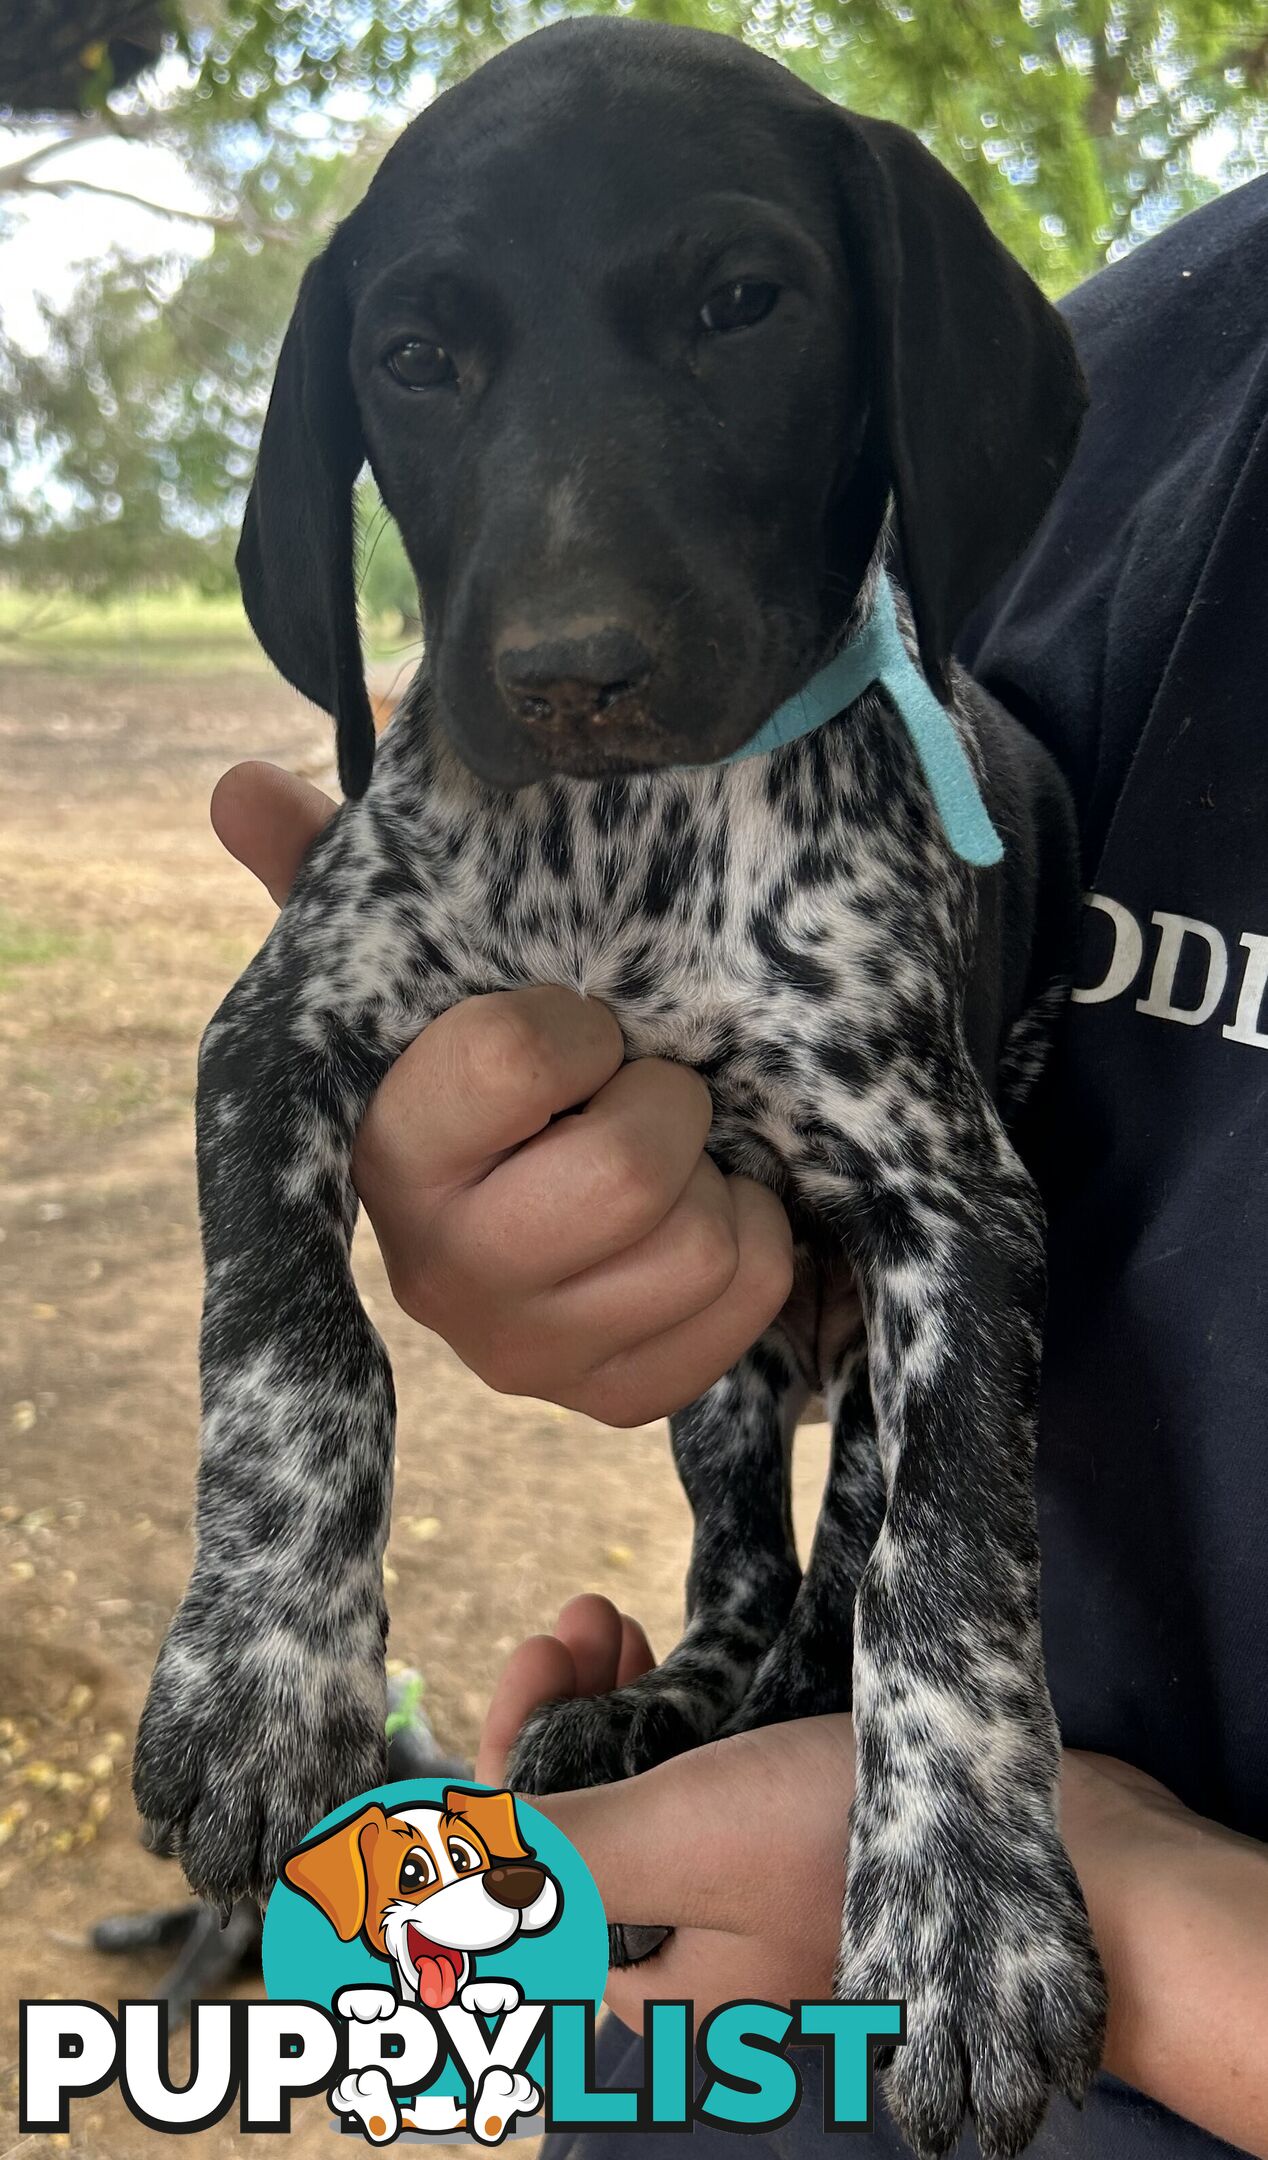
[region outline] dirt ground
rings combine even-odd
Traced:
[[[239,667],[213,675],[117,673],[72,680],[29,667],[0,669],[0,750],[5,778],[0,843],[0,1290],[5,1318],[0,1381],[0,2160],[68,2149],[101,2160],[145,2160],[157,2147],[111,2093],[78,2106],[68,2138],[18,2138],[16,2001],[22,1996],[145,1997],[164,1959],[107,1960],[85,1948],[85,1931],[101,1916],[172,1901],[181,1894],[174,1870],[139,1847],[128,1779],[130,1743],[153,1657],[187,1572],[196,1429],[199,1272],[192,1156],[191,1090],[199,1029],[268,928],[267,900],[216,847],[205,803],[217,774],[245,754],[312,770],[325,752],[321,720],[266,674]],[[442,1741],[463,1755],[471,1749],[491,1678],[518,1637],[547,1625],[565,1596],[589,1586],[640,1612],[659,1647],[674,1639],[689,1530],[661,1426],[621,1435],[543,1403],[496,1397],[393,1305],[371,1237],[359,1240],[358,1269],[368,1309],[390,1345],[400,1398],[399,1457],[389,1579],[395,1659],[422,1667],[427,1710]],[[290,2142],[299,2155],[331,2151],[325,2108],[300,2102]],[[253,2151],[229,2121],[184,2143],[211,2157]],[[799,1478],[802,1517],[819,1473],[813,1440]]]

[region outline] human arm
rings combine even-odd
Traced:
[[[690,1998],[701,2016],[723,2000],[826,1997],[831,1991],[853,1775],[851,1720],[833,1715],[724,1739],[616,1786],[533,1801],[563,1827],[587,1859],[613,1922],[674,1925],[672,1940],[646,1964],[610,1976],[608,2007],[638,2030],[645,1999]],[[1106,1756],[1065,1751],[1060,1819],[1107,1969],[1111,1997],[1104,2068],[1219,2137],[1259,2156],[1268,2150],[1268,1849],[1193,1814],[1154,1780]],[[642,1629],[599,1597],[586,1596],[564,1607],[553,1635],[532,1638],[512,1655],[490,1706],[477,1765],[482,1780],[499,1782],[507,1748],[531,1708],[560,1694],[606,1691],[645,1670],[652,1656]]]

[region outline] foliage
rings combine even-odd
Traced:
[[[181,21],[172,0],[26,0],[0,17],[0,75],[4,103],[19,113],[76,112],[88,109],[105,94],[152,67],[167,35],[180,36]]]
[[[134,587],[112,596],[84,595],[61,588],[36,591],[0,582],[0,662],[6,671],[22,665],[76,676],[121,670],[131,672],[232,672],[263,670],[265,662],[248,624],[236,589],[212,597],[197,586]]]
[[[0,572],[93,593],[174,577],[215,587],[229,580],[233,539],[278,341],[305,256],[363,187],[366,171],[405,113],[506,41],[565,11],[558,0],[178,0],[191,73],[183,89],[117,89],[91,119],[63,123],[67,142],[115,129],[176,144],[205,191],[213,245],[204,259],[172,258],[142,263],[118,259],[90,268],[72,306],[46,315],[47,350],[34,356],[0,340]],[[595,0],[594,8],[684,20],[740,34],[786,61],[837,99],[913,125],[965,181],[1002,237],[1057,292],[1213,190],[1192,159],[1196,145],[1216,143],[1225,184],[1268,164],[1268,37],[1260,0],[806,0]],[[369,604],[411,622],[415,596],[394,529],[371,505],[364,558]],[[55,150],[39,147],[0,169],[0,199],[59,185]]]
[[[18,667],[88,678],[103,674],[269,675],[271,669],[246,618],[236,585],[210,596],[202,586],[149,583],[109,595],[82,595],[56,587],[38,592],[0,580],[0,665],[7,673]],[[366,654],[373,664],[395,675],[406,669],[419,648],[415,627],[405,637],[391,612],[380,619],[366,609]]]
[[[29,585],[54,585],[87,594],[117,589],[154,572],[216,588],[228,575],[223,482],[240,480],[250,469],[250,432],[234,394],[248,332],[223,326],[224,347],[212,357],[206,351],[213,315],[193,316],[177,274],[167,265],[114,261],[86,273],[71,311],[46,314],[48,348],[38,358],[11,348],[0,422],[0,458],[15,477],[0,531],[0,553]]]
[[[235,534],[265,407],[273,357],[313,237],[360,193],[365,176],[361,161],[293,151],[280,175],[263,161],[248,177],[241,196],[248,212],[267,205],[272,237],[236,227],[217,234],[209,254],[190,265],[174,260],[135,262],[120,255],[87,269],[69,308],[43,310],[47,344],[41,353],[0,346],[0,555],[0,569],[31,587],[54,586],[97,595],[156,578],[219,590],[231,582]]]
[[[736,34],[784,59],[840,100],[914,126],[969,185],[1010,245],[1057,286],[1094,268],[1108,247],[1149,230],[1211,191],[1193,175],[1188,153],[1215,126],[1227,131],[1230,177],[1242,177],[1268,163],[1268,31],[1260,0],[633,0],[592,0],[590,10],[692,22]],[[200,64],[193,98],[209,113],[264,119],[299,102],[320,103],[335,85],[381,103],[411,100],[421,71],[443,82],[465,73],[504,42],[570,10],[558,0],[371,0],[224,0],[212,28],[191,39]]]
[[[359,568],[358,585],[361,609],[365,618],[377,622],[394,618],[396,628],[402,636],[413,636],[421,626],[417,587],[397,529],[372,482],[364,481],[358,511]]]
[[[1227,179],[1243,178],[1268,163],[1268,37],[1259,8],[1244,0],[1019,0],[1019,4],[947,6],[936,0],[879,0],[862,10],[846,1],[821,39],[817,63],[823,87],[918,129],[967,185],[1002,236],[1051,289],[1059,290],[1216,190],[1194,172],[1189,153],[1217,123],[1227,131]]]
[[[405,1680],[394,1708],[388,1712],[385,1722],[385,1734],[388,1740],[409,1729],[416,1723],[422,1710],[426,1690],[422,1675],[412,1672]]]

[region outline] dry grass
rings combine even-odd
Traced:
[[[0,1597],[8,1654],[0,1681],[0,1885],[6,1993],[0,2028],[13,2039],[17,1995],[145,1995],[160,1960],[118,1966],[73,1947],[95,1918],[180,1895],[175,1879],[139,1849],[128,1788],[128,1749],[152,1657],[187,1570],[195,1436],[199,1275],[190,1114],[200,1027],[269,926],[268,901],[216,848],[204,809],[215,776],[236,757],[254,753],[305,766],[325,751],[324,723],[263,674],[95,674],[91,682],[26,666],[0,674],[6,814],[0,849],[0,1089],[7,1108],[0,1159],[0,1285],[6,1320],[0,1378]],[[391,1343],[401,1399],[400,1458],[390,1572],[395,1651],[424,1665],[429,1709],[449,1745],[469,1750],[496,1666],[521,1633],[546,1624],[564,1596],[588,1583],[638,1603],[664,1641],[677,1623],[687,1524],[660,1432],[616,1436],[544,1404],[498,1400],[394,1308],[369,1240],[358,1261],[369,1307]],[[75,2115],[70,2149],[107,2160],[152,2154],[154,2141],[106,2094]],[[301,2108],[291,2145],[301,2153],[329,2151],[324,2109]],[[237,2134],[225,2125],[193,2141],[216,2157],[239,2151]],[[13,2103],[13,2045],[1,2055],[0,2119]]]
[[[0,1355],[0,1630],[8,1649],[0,1673],[0,1920],[5,1948],[0,2061],[0,2155],[14,2092],[18,1995],[145,1996],[162,1961],[113,1963],[75,1947],[96,1918],[180,1895],[173,1873],[141,1852],[128,1787],[128,1749],[154,1653],[187,1573],[197,1413],[196,1340],[200,1282],[190,1120],[196,1042],[204,1021],[269,926],[268,901],[216,847],[205,818],[210,787],[225,765],[250,753],[309,768],[326,755],[326,724],[263,672],[224,663],[217,673],[97,670],[91,680],[29,665],[0,672],[0,742],[7,808],[0,843],[0,1095],[7,1105],[0,1168],[0,1287],[6,1324]],[[429,1712],[448,1746],[470,1750],[490,1683],[507,1649],[584,1586],[636,1606],[661,1646],[678,1628],[689,1525],[660,1428],[618,1435],[546,1404],[497,1398],[394,1307],[370,1239],[357,1259],[366,1302],[390,1344],[401,1399],[397,1497],[388,1573],[395,1654],[423,1666]],[[106,2094],[74,2113],[69,2148],[97,2160],[152,2160],[154,2141]],[[324,2108],[301,2105],[291,2149],[319,2156],[331,2150]],[[214,2159],[254,2149],[224,2124],[190,2141]],[[29,2160],[66,2149],[67,2141],[32,2139],[16,2148]],[[800,1483],[812,1498],[823,1457],[813,1446]]]

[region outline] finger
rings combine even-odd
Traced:
[[[699,1159],[711,1118],[711,1101],[703,1081],[687,1068],[654,1058],[625,1064],[586,1103],[580,1114],[540,1133],[484,1182],[463,1215],[464,1262],[474,1277],[525,1293],[543,1289],[607,1260],[653,1231],[681,1196]]]
[[[211,825],[225,848],[263,883],[279,907],[283,903],[309,847],[335,813],[338,805],[299,776],[263,762],[247,760],[224,773],[213,791],[210,808]]]
[[[560,1613],[555,1634],[531,1637],[513,1651],[493,1692],[479,1742],[476,1774],[482,1782],[499,1783],[504,1775],[506,1758],[527,1716],[544,1702],[566,1695],[604,1692],[648,1670],[656,1662],[640,1623],[618,1613],[609,1601],[595,1594],[583,1594],[569,1601]]]
[[[484,1177],[501,1156],[595,1093],[621,1066],[624,1050],[620,1029],[606,1006],[559,986],[549,985],[467,999],[428,1025],[393,1066],[369,1106],[356,1146],[354,1173],[361,1196],[382,1237],[398,1219],[406,1226],[420,1197],[453,1191]]]
[[[739,1266],[740,1248],[732,1187],[708,1156],[699,1156],[680,1197],[653,1231],[609,1260],[561,1282],[534,1305],[542,1357],[555,1356],[554,1345],[571,1354],[575,1365],[592,1368],[654,1339],[714,1304],[730,1289]]]
[[[511,1654],[493,1691],[477,1748],[476,1775],[480,1782],[499,1786],[504,1779],[508,1755],[527,1717],[544,1703],[577,1693],[575,1665],[568,1647],[554,1635],[539,1635],[526,1640]]]
[[[773,1193],[747,1179],[732,1179],[731,1184],[739,1255],[735,1274],[726,1293],[709,1309],[601,1365],[568,1393],[569,1404],[608,1424],[627,1426],[649,1422],[695,1401],[749,1349],[786,1303],[794,1280],[792,1234],[788,1220]]]
[[[622,1618],[612,1602],[598,1594],[584,1593],[567,1602],[557,1618],[554,1633],[571,1654],[576,1678],[575,1691],[577,1695],[595,1695],[607,1693],[616,1686],[622,1643]]]
[[[655,1667],[657,1661],[649,1640],[641,1624],[631,1616],[621,1614],[621,1641],[617,1672],[617,1686],[627,1685]]]

